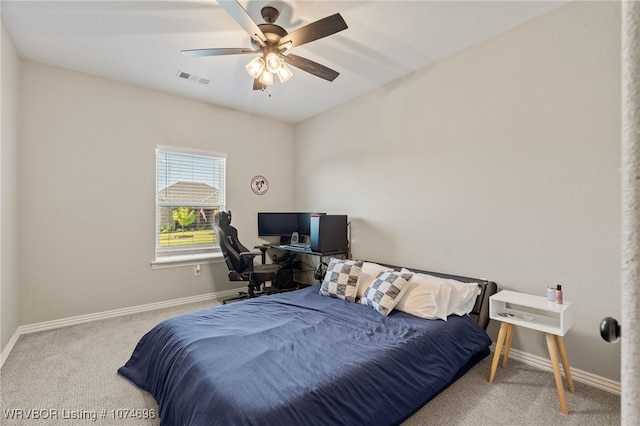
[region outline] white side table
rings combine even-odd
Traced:
[[[570,393],[575,391],[570,371],[570,367],[566,353],[563,337],[572,325],[573,313],[570,301],[560,304],[550,301],[545,297],[504,290],[491,296],[489,305],[490,311],[490,319],[500,321],[501,325],[496,344],[488,382],[493,383],[501,352],[504,344],[504,353],[502,368],[506,367],[509,352],[515,325],[543,332],[546,334],[546,339],[553,370],[562,412],[567,415],[568,411],[559,363],[560,356]]]

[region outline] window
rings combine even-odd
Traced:
[[[191,261],[211,256],[220,250],[213,227],[214,214],[225,207],[225,169],[226,155],[168,147],[156,147],[156,236],[155,240],[156,262]]]

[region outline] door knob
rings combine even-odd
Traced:
[[[603,339],[608,342],[613,343],[618,341],[620,337],[621,333],[621,329],[619,324],[617,320],[611,317],[605,317],[600,324],[600,333]]]

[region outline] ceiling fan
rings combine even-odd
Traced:
[[[339,13],[324,18],[302,27],[290,33],[275,23],[279,15],[279,11],[275,7],[265,6],[260,10],[265,23],[257,25],[239,2],[235,0],[217,0],[224,10],[250,35],[252,48],[214,48],[182,50],[183,55],[191,57],[214,56],[242,54],[262,54],[247,64],[246,70],[254,79],[253,90],[263,90],[274,83],[274,75],[277,75],[282,83],[288,81],[293,75],[287,64],[326,80],[333,81],[340,73],[308,59],[289,53],[290,49],[331,35],[348,28],[346,23]]]

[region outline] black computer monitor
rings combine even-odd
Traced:
[[[283,239],[289,238],[295,232],[302,236],[310,236],[310,219],[312,215],[323,215],[326,213],[300,212],[258,212],[258,236],[262,237],[273,236],[277,236]]]
[[[298,232],[298,218],[297,213],[291,212],[258,212],[258,235],[262,237],[265,236],[290,236],[294,232]]]

